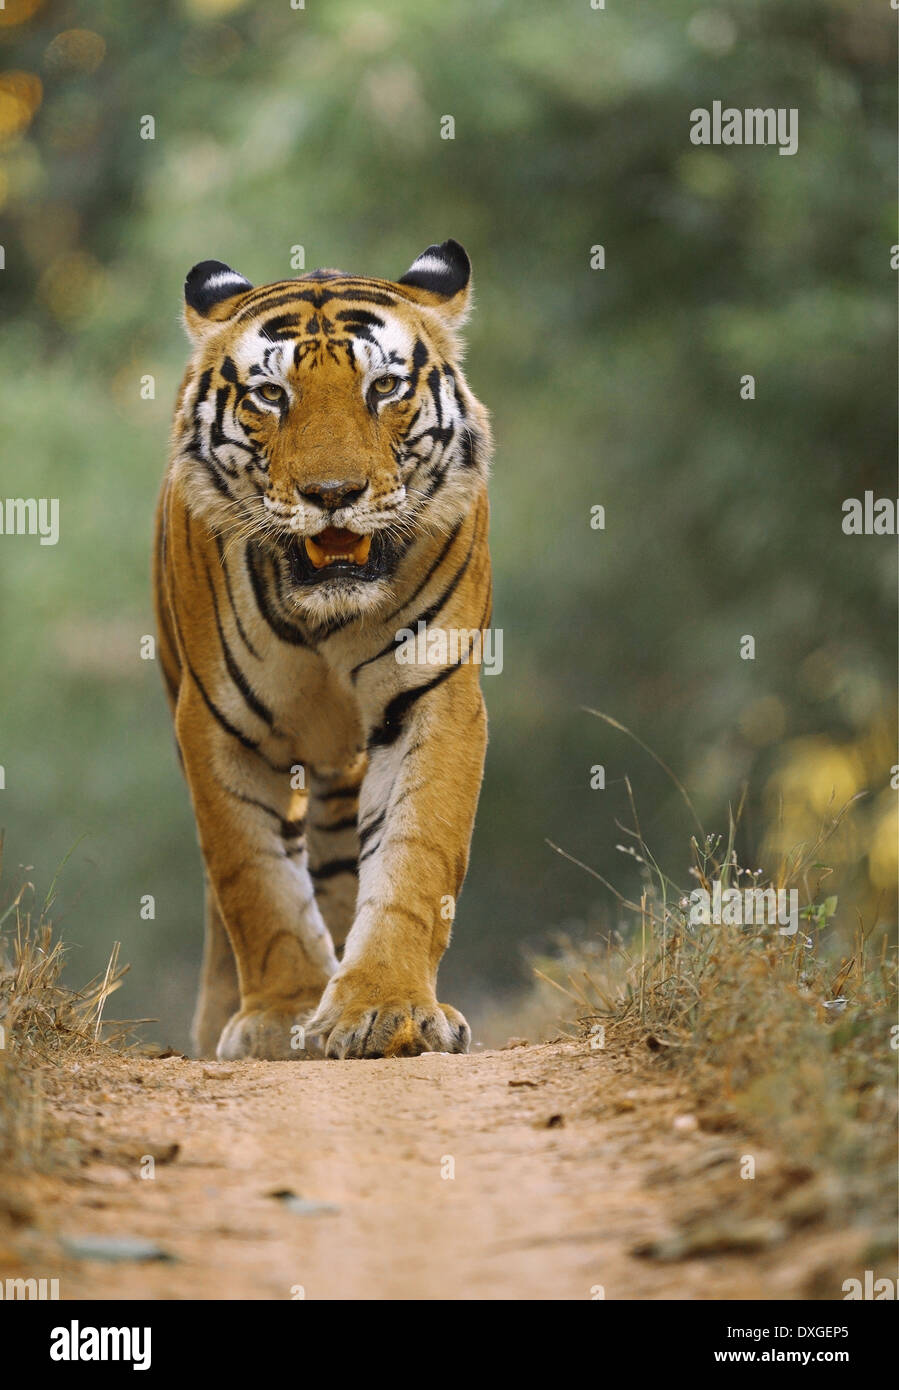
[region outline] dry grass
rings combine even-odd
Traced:
[[[685,1070],[700,1101],[727,1123],[729,1118],[798,1165],[838,1180],[840,1199],[860,1223],[895,1222],[897,1105],[896,1064],[897,968],[886,930],[856,920],[848,947],[846,931],[839,929],[839,903],[824,891],[829,871],[821,857],[852,803],[829,818],[814,842],[799,846],[767,875],[740,866],[735,845],[740,812],[731,815],[727,837],[706,835],[699,824],[691,842],[690,889],[676,884],[657,864],[643,838],[632,797],[633,823],[621,848],[636,869],[640,890],[629,898],[601,879],[634,920],[630,941],[608,940],[600,956],[570,955],[563,968],[537,974],[564,991],[582,1033],[601,1026],[609,1038],[647,1042],[661,1063]],[[699,887],[711,893],[715,879],[725,887],[797,889],[800,915],[795,935],[780,935],[777,925],[702,925],[690,921],[690,891]]]
[[[115,943],[105,972],[82,990],[72,990],[61,983],[65,949],[54,936],[50,915],[55,898],[55,879],[43,901],[37,901],[32,883],[24,883],[0,918],[0,1166],[40,1168],[52,1161],[52,1145],[48,1147],[42,1107],[42,1075],[49,1066],[83,1055],[90,1055],[120,1040],[127,1028],[104,1020],[105,1003],[120,984],[126,969],[118,964],[119,946]]]

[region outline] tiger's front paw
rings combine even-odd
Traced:
[[[440,1004],[432,993],[425,991],[387,992],[384,998],[348,975],[335,977],[326,989],[316,1013],[306,1026],[310,1039],[318,1033],[323,1037],[325,1057],[334,1058],[415,1056],[425,1052],[466,1053],[472,1035],[464,1016],[449,1005]]]
[[[293,1007],[287,1008],[259,1007],[243,1007],[231,1017],[221,1033],[215,1055],[221,1060],[236,1060],[244,1058],[254,1058],[268,1060],[302,1060],[323,1055],[318,1039],[308,1035],[306,1023],[311,1009]]]

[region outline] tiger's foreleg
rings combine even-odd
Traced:
[[[465,874],[486,746],[486,717],[476,666],[464,666],[416,700],[399,730],[389,727],[377,733],[369,747],[369,767],[363,784],[360,811],[359,901],[339,970],[330,981],[308,1030],[323,1034],[327,1056],[335,1057],[415,1055],[425,1051],[465,1052],[471,1035],[464,1017],[451,1006],[438,1003],[436,992],[437,967],[449,941],[455,905]]]
[[[290,1059],[304,1056],[305,1042],[302,1028],[337,965],[333,944],[316,903],[305,852],[305,793],[289,792],[286,775],[268,767],[254,748],[244,748],[210,716],[196,685],[188,676],[181,687],[176,714],[176,731],[194,807],[205,865],[235,958],[240,996],[239,1007],[225,1024],[216,1048],[219,1058],[257,1057]]]

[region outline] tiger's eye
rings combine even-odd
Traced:
[[[285,397],[285,392],[282,387],[274,383],[267,383],[257,388],[258,394],[269,403],[278,404],[282,403]]]
[[[393,392],[396,388],[398,384],[398,378],[394,375],[385,375],[375,380],[372,384],[372,388],[376,394],[384,396]]]

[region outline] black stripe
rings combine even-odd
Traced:
[[[304,325],[304,319],[297,314],[284,314],[266,320],[261,326],[267,337],[280,339],[298,336],[298,332]]]
[[[258,610],[265,621],[280,639],[293,645],[305,647],[309,645],[300,630],[277,615],[271,606],[268,593],[262,577],[257,569],[255,555],[249,543],[245,549],[245,557]]]
[[[354,814],[340,819],[332,824],[313,823],[313,829],[330,833],[356,828],[357,824],[357,818]]]
[[[231,724],[210,698],[197,673],[191,663],[187,652],[187,648],[177,615],[173,608],[172,616],[178,641],[185,664],[210,713],[223,729],[249,750],[258,752],[259,743]]]
[[[356,874],[357,864],[356,859],[345,858],[345,859],[334,860],[315,868],[310,867],[310,874],[314,880],[324,880],[348,873]]]
[[[227,595],[238,633],[250,654],[258,660],[261,659],[258,653],[248,639],[234,601],[223,543],[221,536],[216,532],[215,539],[220,559]]]
[[[235,790],[223,783],[219,782],[225,792],[243,804],[255,807],[276,820],[281,825],[289,824],[283,820],[280,811],[255,798]]]
[[[361,309],[354,309],[336,313],[337,320],[355,328],[383,327],[386,321],[380,316]]]
[[[217,490],[221,493],[230,501],[235,500],[226,483],[218,470],[218,465],[202,454],[197,451],[189,451],[187,456],[200,463],[206,468],[210,478]]]
[[[364,848],[370,838],[383,826],[387,813],[385,809],[364,827],[360,829],[359,838],[361,848]]]
[[[280,835],[285,839],[294,839],[301,838],[304,833],[306,820],[304,816],[291,820],[284,819],[278,810],[257,799],[237,791],[220,782],[225,792],[243,804],[255,807],[270,816],[278,822]]]
[[[198,404],[205,399],[212,377],[212,368],[207,368],[202,374],[199,380],[192,408],[195,414]]]
[[[461,662],[455,665],[448,666],[441,671],[430,681],[422,685],[402,692],[390,701],[383,714],[381,724],[373,730],[368,742],[369,749],[392,746],[402,734],[406,716],[418,700],[438,686],[461,667]]]
[[[272,712],[255,693],[234,659],[224,633],[221,621],[217,596],[208,565],[204,561],[204,566],[212,600],[215,622],[228,673],[248,707],[271,729],[274,724],[274,716]]]
[[[252,739],[230,723],[210,698],[185,652],[185,661],[191,676],[195,683],[211,715],[227,733],[239,741],[245,748],[256,751],[259,746],[258,741]]]
[[[158,642],[160,657],[160,667],[165,685],[172,702],[176,702],[180,681],[181,672],[178,656],[177,642],[172,625],[167,547],[168,513],[167,504],[161,509],[156,546],[156,576],[158,580]],[[167,659],[175,667],[176,675],[172,676],[167,668]]]
[[[462,430],[461,439],[461,464],[463,468],[468,469],[477,468],[479,461],[478,454],[475,444],[475,433],[470,426]]]
[[[443,484],[449,471],[450,461],[448,456],[445,452],[440,463],[431,476],[428,487],[424,495],[424,500],[429,501],[433,499],[439,489]]]
[[[443,425],[443,412],[440,392],[441,382],[441,375],[440,370],[437,366],[433,366],[429,372],[427,378],[427,383],[432,397],[437,418],[437,423],[438,427]]]

